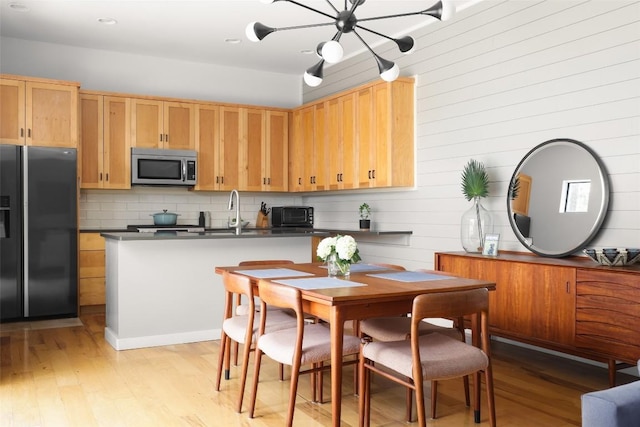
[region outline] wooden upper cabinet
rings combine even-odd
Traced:
[[[291,147],[295,148],[297,153],[304,151],[305,167],[302,188],[297,188],[295,175],[290,176],[290,191],[310,191],[361,188],[405,187],[414,185],[414,80],[409,78],[402,78],[392,82],[379,82],[371,83],[302,107],[293,112],[294,120]],[[315,114],[311,115],[310,108],[315,108]]]
[[[371,87],[358,92],[358,103],[360,124],[359,128],[360,132],[358,139],[359,161],[359,181],[361,187],[381,187],[412,186],[414,182],[414,92],[413,81],[399,80],[389,83],[379,83]]]
[[[266,127],[265,154],[263,160],[263,190],[272,191],[288,191],[288,155],[289,127],[289,113],[285,111],[266,111]]]
[[[303,138],[303,109],[297,109],[292,112],[288,145],[288,156],[289,192],[296,192],[303,191],[304,183],[303,183],[305,174],[304,165],[304,150],[305,146]]]
[[[242,108],[242,115],[241,158],[240,189],[244,191],[261,191],[266,185],[266,173],[263,160],[267,157],[265,115],[265,111],[260,109],[246,109]]]
[[[164,102],[164,127],[165,139],[164,148],[168,149],[187,150],[195,150],[195,105],[190,103],[174,102]]]
[[[130,171],[130,99],[123,97],[114,97],[82,92],[80,96],[81,126],[81,188],[90,188],[129,189],[131,180]]]
[[[326,102],[327,114],[327,122],[326,127],[327,137],[329,174],[328,172],[329,189],[340,189],[357,188],[359,184],[355,181],[354,172],[355,168],[356,132],[357,123],[355,94],[348,94]]]
[[[220,141],[218,154],[219,166],[216,179],[219,181],[219,190],[225,190],[240,189],[240,176],[243,166],[241,162],[241,154],[242,116],[241,108],[224,106],[220,108]]]
[[[26,135],[26,128],[25,115],[26,111],[25,96],[25,81],[6,79],[2,78],[0,81],[0,143],[18,145],[25,145]]]
[[[65,82],[40,79],[29,79],[16,76],[3,76],[0,80],[0,142],[7,144],[52,147],[63,147],[78,148],[78,92],[79,84],[72,82]]]
[[[150,99],[132,98],[131,102],[132,116],[131,120],[132,126],[131,146],[141,148],[176,149],[185,150],[195,150],[195,105],[190,103],[174,102]]]
[[[197,179],[195,190],[218,190],[220,186],[218,171],[219,167],[220,120],[220,110],[218,106],[212,105],[198,105],[196,108],[196,150],[198,154]]]

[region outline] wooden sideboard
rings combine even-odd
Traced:
[[[625,364],[636,364],[640,356],[640,265],[617,267],[600,266],[585,257],[547,258],[531,254],[515,252],[502,252],[496,257],[460,252],[435,253],[435,269],[470,278],[496,282],[496,291],[490,294],[490,330],[494,335],[606,363],[609,367],[610,384],[615,385],[616,368]]]

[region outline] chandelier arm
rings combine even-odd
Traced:
[[[274,28],[274,32],[277,31],[289,30],[296,29],[312,28],[316,27],[334,25],[334,24],[335,23],[332,22],[328,23],[324,23],[310,24],[294,26],[286,27]]]
[[[359,19],[358,18],[358,22],[362,22],[376,20],[392,18],[403,17],[417,15],[425,15],[432,16],[440,20],[439,14],[437,14],[428,9],[427,10],[415,12],[411,12],[399,14],[389,15]],[[426,12],[433,12],[431,13],[424,13]]]
[[[338,8],[337,10],[336,8],[330,0],[326,0],[326,1],[328,4],[335,12],[337,15],[339,12]],[[344,4],[346,5],[346,3]],[[344,7],[346,8],[346,6]]]
[[[289,2],[297,5],[308,10],[312,11],[329,18],[335,21],[336,17],[332,15],[326,13],[319,10],[293,0],[285,0]],[[332,7],[335,11],[335,6],[334,8],[332,4]],[[330,4],[329,0],[326,1]]]
[[[366,27],[357,24],[357,28],[364,30],[379,36],[390,40],[395,40],[395,39],[389,36],[385,35],[381,33]]]
[[[355,30],[351,32],[356,35],[356,36],[364,45],[373,55],[375,57],[377,57],[377,55],[372,49],[357,32]]]

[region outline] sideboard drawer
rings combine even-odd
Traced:
[[[617,272],[587,270],[577,269],[576,296],[576,346],[597,350],[605,354],[611,354],[623,361],[634,362],[640,358],[640,281],[637,274],[628,274]]]

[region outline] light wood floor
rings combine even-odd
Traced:
[[[232,380],[224,381],[221,392],[213,391],[219,345],[217,341],[117,352],[103,338],[104,314],[82,315],[83,326],[48,329],[22,329],[0,328],[0,426],[15,426],[281,426],[286,407],[288,382],[277,381],[277,366],[269,361],[263,369],[255,420],[248,419],[246,411],[238,415],[234,410],[239,369],[232,369]],[[494,376],[498,425],[506,427],[580,426],[580,394],[607,386],[607,373],[604,369],[501,343],[493,345]],[[404,424],[404,390],[377,377],[373,386],[372,405],[372,426],[395,426]],[[441,382],[439,398],[439,419],[429,421],[430,426],[446,427],[474,426],[472,412],[464,406],[461,380]],[[331,403],[311,404],[308,376],[304,376],[300,386],[294,421],[296,426],[329,426]],[[354,395],[352,376],[353,368],[345,370],[342,426],[357,426],[357,399]],[[484,402],[481,427],[488,425],[486,406]],[[325,400],[330,397],[329,380],[326,376]],[[634,377],[619,375],[619,382],[630,382]]]

